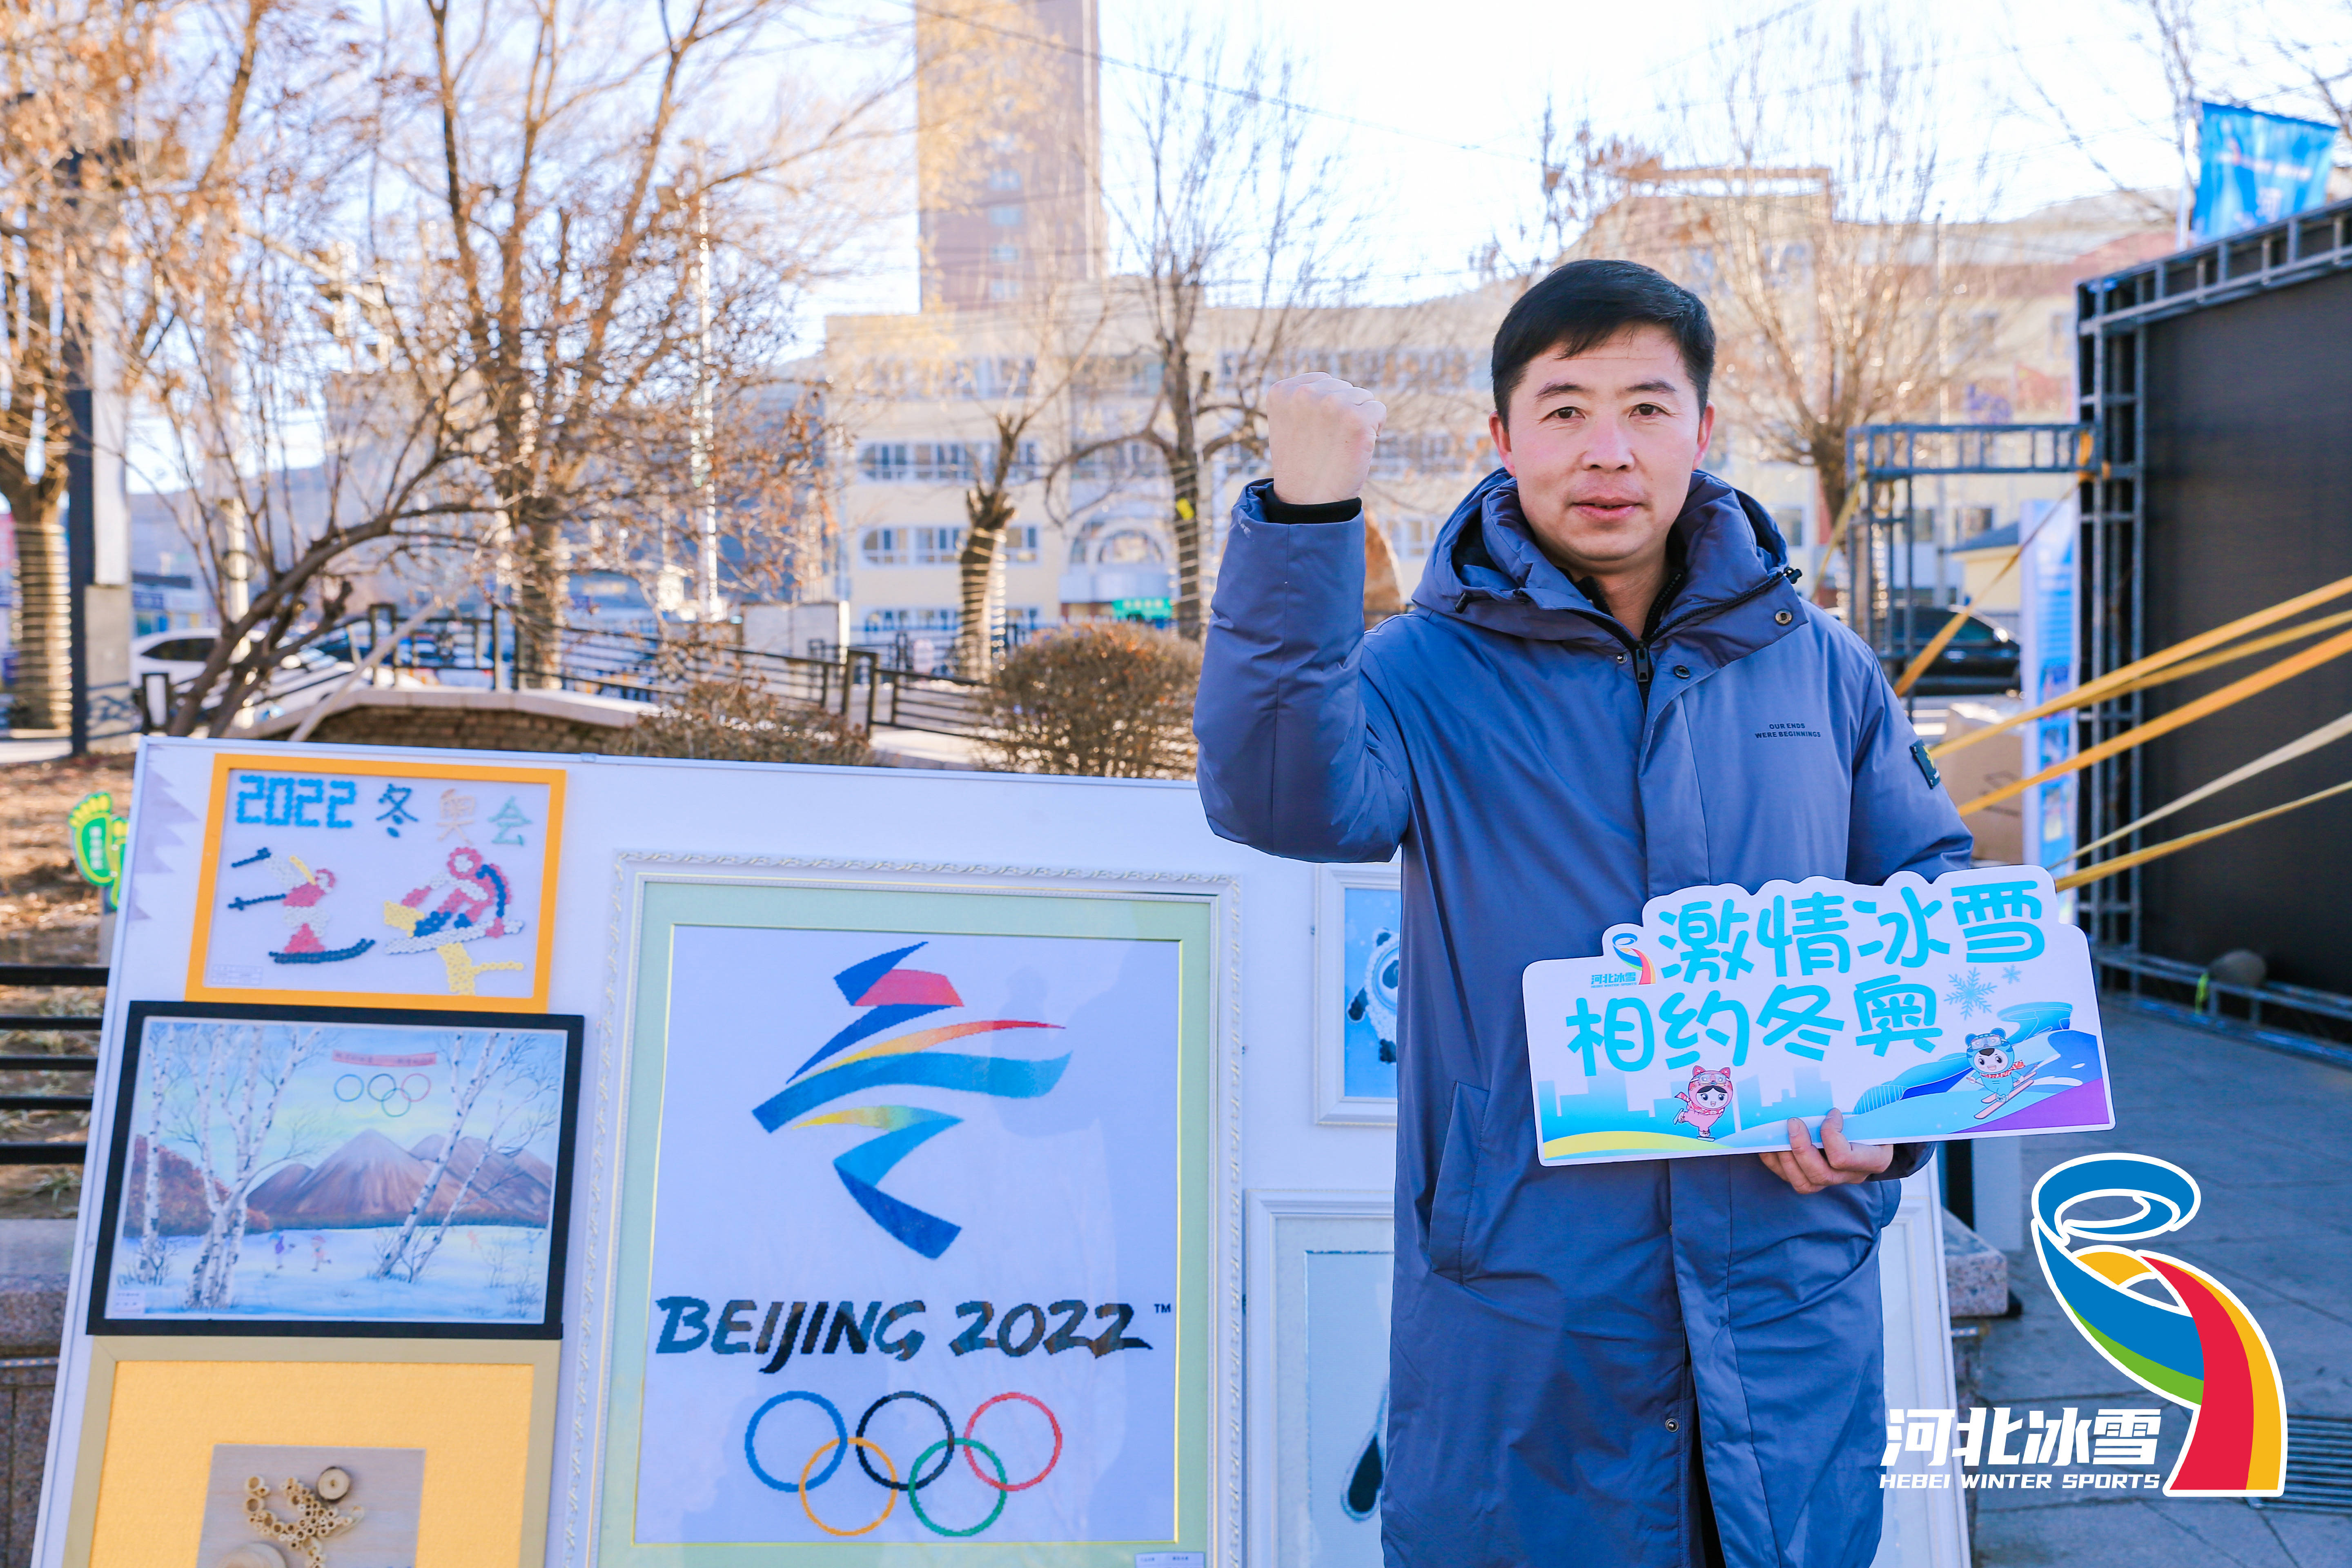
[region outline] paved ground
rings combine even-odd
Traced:
[[[2025,1189],[2051,1166],[2084,1152],[2125,1151],[2169,1159],[2199,1180],[2203,1203],[2194,1221],[2153,1245],[2209,1270],[2233,1289],[2262,1324],[2283,1368],[2288,1412],[2352,1418],[2352,1072],[2113,1007],[2105,1014],[2119,1125],[2111,1132],[2026,1140]],[[2053,1492],[1980,1494],[1975,1542],[1978,1568],[2051,1564],[2072,1568],[2167,1568],[2172,1564],[2233,1564],[2247,1568],[2340,1568],[2352,1563],[2352,1517],[2252,1508],[2242,1501],[2086,1497]],[[2030,1256],[2011,1254],[2011,1282],[2026,1309],[2020,1320],[1994,1324],[1986,1351],[1983,1402],[2015,1409],[2159,1405],[2108,1366],[2064,1319]],[[2187,1412],[2167,1405],[2161,1465],[2168,1472],[2188,1426]]]

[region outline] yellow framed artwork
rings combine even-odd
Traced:
[[[566,774],[562,770],[421,761],[222,754],[214,759],[185,992],[191,1001],[301,1003],[481,1011],[544,1012],[548,992]]]
[[[66,1523],[66,1568],[177,1568],[194,1560],[217,1445],[298,1446],[323,1450],[422,1449],[425,1477],[417,1516],[417,1560],[455,1568],[537,1568],[543,1561],[560,1348],[554,1342],[420,1345],[321,1341],[285,1345],[268,1363],[246,1360],[251,1342],[94,1340],[77,1478]]]

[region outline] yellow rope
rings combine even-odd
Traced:
[[[2352,611],[2345,611],[2224,649],[2137,679],[2109,695],[2120,697],[2176,681],[2258,653],[2307,637],[2337,626],[2352,623]]]
[[[1973,730],[1932,748],[1929,755],[1937,761],[1959,749],[2050,715],[2104,701],[2145,677],[2178,664],[2242,634],[2266,626],[2320,604],[2352,594],[2352,575],[2186,639],[2098,678],[2049,701],[1980,730]]]
[[[2346,632],[2162,716],[2144,723],[2027,777],[1996,789],[1957,808],[1964,816],[2011,797],[2031,787],[2079,770],[2160,736],[2325,663],[2352,649],[2352,632]]]
[[[2054,887],[2061,891],[2082,886],[2170,854],[2352,789],[2351,780],[2306,796],[2211,827],[2099,863],[2056,879]]]

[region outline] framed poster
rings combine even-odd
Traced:
[[[1380,1504],[1385,1483],[1390,1310],[1393,1240],[1391,1197],[1385,1192],[1257,1191],[1248,1194],[1249,1285],[1254,1300],[1268,1305],[1250,1317],[1250,1561],[1312,1568],[1379,1568],[1382,1562]]]
[[[185,989],[190,999],[532,1012],[546,1008],[565,780],[564,770],[485,766],[418,760],[218,754],[214,758]]]
[[[1227,1121],[1213,1099],[1220,1020],[1219,897],[1209,893],[843,881],[681,871],[636,875],[616,1267],[593,1556],[598,1563],[769,1563],[814,1551],[830,1562],[875,1562],[913,1545],[946,1551],[1020,1542],[1025,1560],[1129,1568],[1139,1552],[1207,1550],[1214,1455],[1209,1412],[1223,1328],[1213,1297],[1216,1150]]]
[[[91,1334],[310,1335],[514,1339],[559,1337],[583,1021],[576,1017],[133,1001],[128,1008],[88,1310]]]
[[[1402,898],[1399,865],[1317,867],[1314,1028],[1318,1121],[1333,1125],[1395,1125],[1397,1095],[1396,1034],[1402,943]]]

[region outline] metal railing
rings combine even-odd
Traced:
[[[668,641],[635,632],[564,632],[561,638],[559,661],[548,668],[524,671],[537,684],[650,704],[659,704],[700,679],[749,681],[785,702],[837,715],[866,731],[879,725],[954,735],[979,735],[987,730],[981,699],[985,684],[890,666],[881,649],[852,646],[834,658],[814,658],[767,652],[719,642]]]
[[[105,988],[109,971],[103,966],[42,964],[0,964],[0,987],[43,988]],[[80,1165],[89,1152],[86,1141],[74,1142],[0,1141],[0,1165]],[[28,1074],[94,1075],[98,1067],[93,1042],[91,1055],[18,1054],[0,1055],[0,1075],[11,1079]],[[102,1025],[99,1016],[0,1013],[0,1032],[95,1034]],[[92,1092],[0,1093],[0,1112],[89,1112],[93,1100]]]
[[[344,664],[328,671],[289,676],[254,705],[285,710],[294,699],[321,700],[385,640],[397,637],[373,679],[390,679],[401,673],[475,676],[490,689],[557,689],[656,705],[700,679],[747,679],[786,702],[838,715],[862,730],[882,725],[966,737],[986,732],[981,699],[985,684],[916,667],[914,635],[899,634],[881,643],[814,647],[810,657],[762,651],[723,641],[614,629],[559,627],[519,648],[514,614],[500,608],[480,616],[455,616],[425,621],[403,632],[394,607],[380,605],[343,624],[316,647]],[[164,686],[144,694],[150,729],[161,729],[179,692]],[[1000,654],[1024,644],[1034,628],[1014,625],[996,640]]]

